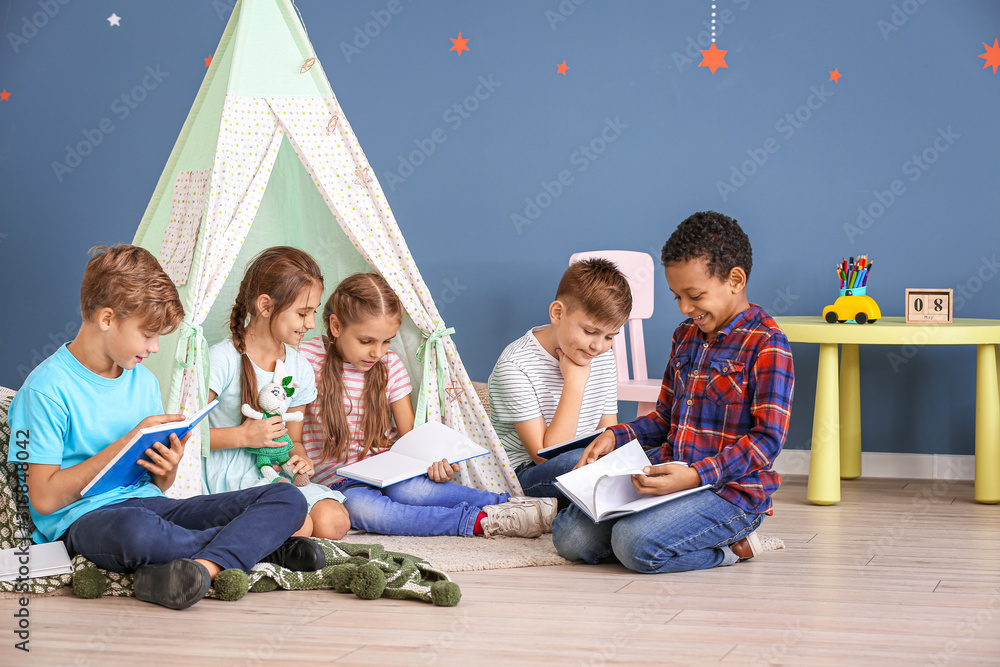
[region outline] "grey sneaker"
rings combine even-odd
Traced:
[[[527,503],[508,502],[504,504],[484,506],[482,509],[486,516],[481,523],[485,537],[495,537],[500,536],[534,538],[539,537],[543,532],[543,523],[541,513],[537,505],[533,503]]]
[[[532,504],[538,507],[542,522],[543,533],[547,533],[551,532],[551,525],[558,511],[557,499],[552,497],[511,496],[508,501],[509,503]]]

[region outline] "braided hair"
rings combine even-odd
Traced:
[[[322,289],[323,279],[319,266],[308,253],[293,247],[280,246],[266,249],[260,253],[251,261],[240,285],[230,318],[230,329],[234,346],[241,356],[240,386],[242,403],[247,404],[259,411],[257,396],[258,392],[255,373],[251,362],[246,352],[246,333],[252,319],[261,315],[256,311],[258,296],[268,295],[273,305],[271,324],[276,315],[293,305],[303,289],[317,284]]]

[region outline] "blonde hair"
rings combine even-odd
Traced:
[[[600,258],[593,258],[572,263],[562,276],[554,299],[563,301],[568,310],[581,309],[599,322],[621,327],[627,320],[632,310],[632,294],[627,279],[613,262]]]
[[[160,334],[169,334],[183,321],[184,311],[176,287],[154,256],[146,249],[128,244],[121,244],[111,247],[99,245],[91,249],[91,257],[87,264],[81,284],[81,310],[84,320],[89,320],[102,308],[111,308],[116,316],[123,319],[133,317],[140,318],[145,327]]]
[[[338,462],[346,458],[352,436],[343,400],[344,390],[343,374],[344,360],[337,347],[330,323],[332,314],[336,316],[342,329],[370,318],[389,317],[401,322],[403,310],[400,300],[382,276],[370,273],[359,273],[344,279],[333,292],[324,306],[323,319],[326,324],[325,346],[326,350],[318,389],[322,423],[325,436],[321,462],[331,458]],[[364,411],[359,438],[362,443],[361,458],[388,445],[387,433],[392,426],[391,410],[386,393],[388,378],[388,364],[383,360],[366,370],[362,398]]]
[[[256,301],[260,295],[268,295],[273,305],[272,318],[293,305],[302,289],[314,285],[323,286],[323,278],[319,266],[309,254],[299,249],[286,246],[266,248],[252,260],[241,282],[230,318],[230,329],[235,348],[241,355],[241,401],[259,411],[257,397],[258,391],[255,373],[250,360],[246,354],[246,331],[253,317],[257,316]]]

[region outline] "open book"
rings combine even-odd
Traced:
[[[94,496],[117,488],[133,486],[148,471],[136,462],[141,459],[149,461],[144,452],[158,442],[170,447],[170,434],[176,434],[178,439],[182,439],[218,404],[218,400],[214,400],[205,407],[187,419],[140,429],[128,443],[95,477],[81,492],[82,497]]]
[[[477,445],[465,436],[440,423],[427,422],[402,436],[389,450],[340,468],[337,473],[342,476],[382,488],[424,474],[432,463],[446,458],[450,464],[487,454],[487,450]]]
[[[585,448],[605,430],[603,429],[575,437],[560,443],[544,448],[538,450],[537,455],[541,458],[549,460],[565,452]]]
[[[13,548],[0,551],[0,581],[15,581],[20,575],[29,578],[53,576],[72,572],[72,564],[64,542],[58,540],[50,543],[31,545],[26,549],[22,548]],[[25,575],[21,574],[21,566],[27,566],[29,572]]]
[[[645,466],[652,465],[638,441],[634,440],[594,462],[556,477],[555,484],[567,497],[596,522],[642,511],[709,487],[708,485],[660,496],[640,494],[631,482],[631,474],[641,474]],[[672,465],[687,465],[675,461]]]

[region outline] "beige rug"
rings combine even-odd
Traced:
[[[486,538],[480,537],[440,536],[428,537],[392,536],[352,531],[340,541],[345,542],[383,545],[386,550],[408,553],[426,560],[437,568],[447,572],[454,572],[554,565],[569,563],[558,554],[553,546],[551,533],[532,539],[509,537]]]
[[[375,543],[383,545],[387,550],[408,553],[426,560],[436,567],[446,572],[455,572],[555,565],[570,563],[559,555],[553,546],[551,533],[535,539],[504,537],[495,538],[447,536],[423,537],[378,535],[353,530],[340,541],[367,544]],[[784,542],[776,537],[761,536],[763,552],[784,549]]]

